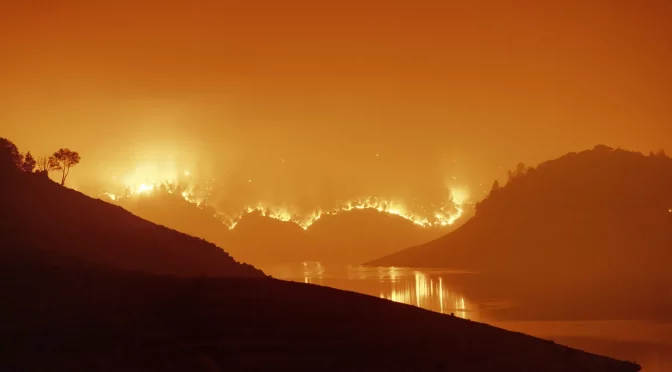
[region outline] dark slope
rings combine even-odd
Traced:
[[[672,179],[672,159],[598,147],[594,150],[570,154],[558,159],[544,163],[523,175],[514,178],[505,187],[493,192],[479,204],[476,215],[456,231],[424,245],[405,250],[374,261],[371,264],[459,267],[473,269],[522,268],[521,262],[547,268],[559,263],[591,267],[599,260],[604,260],[602,268],[619,270],[638,264],[646,265],[647,269],[662,272],[672,257]]]
[[[227,243],[230,233],[229,229],[220,219],[216,218],[216,211],[207,207],[201,207],[188,202],[178,193],[168,193],[163,187],[159,187],[150,195],[137,195],[131,198],[124,198],[114,201],[103,196],[101,198],[113,204],[117,204],[134,214],[144,219],[214,243],[223,248],[236,259],[240,261],[249,262],[242,260],[231,252]]]
[[[78,192],[68,189],[37,175],[12,172],[3,172],[0,176],[0,230],[4,245],[11,245],[18,242],[75,259],[81,262],[103,264],[123,269],[141,271],[158,274],[224,276],[243,276],[254,277],[263,276],[262,272],[248,265],[236,262],[225,252],[213,244],[155,224],[142,219],[117,206],[95,199],[90,198]]]
[[[308,285],[279,281],[258,275],[252,268],[236,264],[217,247],[141,220],[117,207],[91,199],[33,175],[4,175],[0,180],[2,194],[0,236],[0,291],[3,301],[0,311],[0,333],[6,341],[0,349],[0,371],[41,371],[45,370],[100,371],[345,370],[571,371],[638,371],[637,365],[574,350],[536,338],[363,295]],[[215,274],[248,276],[239,278],[159,276],[118,268],[182,274],[201,273],[211,268]],[[155,264],[147,262],[151,259],[161,260]]]
[[[514,177],[505,187],[494,191],[479,205],[475,217],[453,232],[429,243],[404,250],[367,263],[371,265],[426,267],[445,267],[481,270],[493,276],[490,287],[508,296],[516,294],[525,295],[546,292],[549,305],[551,298],[562,298],[562,309],[572,306],[609,312],[616,306],[632,316],[651,310],[660,315],[672,311],[672,298],[669,294],[672,277],[669,267],[672,256],[672,159],[664,156],[651,156],[599,146],[593,150],[569,154]],[[593,301],[583,302],[584,297]]]
[[[446,233],[453,226],[429,228],[423,228],[401,217],[379,212],[373,209],[354,210],[333,215],[324,215],[306,230],[292,222],[286,222],[262,216],[260,212],[245,214],[238,222],[233,230],[228,230],[226,226],[214,217],[214,211],[204,209],[186,201],[178,195],[157,192],[147,197],[140,196],[122,201],[121,206],[135,214],[150,221],[211,241],[222,247],[237,260],[257,264],[286,262],[319,261],[333,263],[345,263],[360,262],[416,244],[433,239]]]
[[[137,371],[316,370],[381,370],[523,371],[639,371],[637,365],[587,353],[521,334],[376,298],[328,288],[263,278],[191,278],[161,277],[81,266],[44,264],[5,256],[0,264],[3,279],[0,284],[4,304],[0,309],[0,332],[8,342],[0,351],[0,370]],[[34,248],[14,245],[16,251],[29,252]]]

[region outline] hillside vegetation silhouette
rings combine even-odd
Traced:
[[[488,197],[477,205],[475,216],[455,231],[428,243],[403,250],[367,263],[373,265],[423,267],[448,267],[480,271],[504,281],[491,282],[491,287],[511,292],[532,289],[547,293],[549,299],[559,294],[575,295],[574,306],[591,307],[581,302],[577,292],[583,291],[597,301],[602,300],[603,306],[594,304],[593,311],[599,311],[619,300],[635,314],[644,311],[646,306],[656,304],[661,316],[672,308],[672,299],[669,293],[672,283],[672,160],[662,152],[647,155],[603,146],[597,146],[591,150],[566,155],[533,168],[527,168],[521,164],[502,188],[496,183]]]
[[[317,370],[439,370],[482,371],[586,371],[627,372],[640,370],[636,364],[590,354],[525,335],[368,296],[333,289],[272,279],[251,267],[237,262],[213,245],[140,219],[120,208],[67,189],[42,176],[18,170],[10,160],[11,167],[0,167],[0,269],[4,276],[0,284],[4,304],[0,309],[0,332],[8,343],[0,351],[0,370],[132,371]]]
[[[227,225],[216,217],[216,209],[206,205],[197,205],[186,201],[177,193],[169,193],[162,187],[157,187],[151,195],[139,195],[117,201],[120,206],[145,219],[213,242],[227,250],[235,259],[255,264],[313,261],[348,264],[367,260],[436,238],[453,228],[453,226],[425,228],[399,216],[379,212],[373,209],[354,210],[331,215],[325,214],[306,230],[294,223],[277,220],[264,216],[258,211],[243,215],[233,230],[228,230]]]

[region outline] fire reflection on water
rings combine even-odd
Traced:
[[[326,266],[319,262],[304,262],[297,264],[288,264],[261,268],[267,273],[276,278],[326,286],[363,293],[445,314],[450,314],[467,319],[478,320],[477,307],[461,294],[450,287],[450,279],[452,275],[465,274],[459,271],[441,271],[421,270],[393,267],[373,267],[353,266],[332,268]]]
[[[319,262],[302,262],[303,270],[304,283],[312,283],[316,279],[320,281],[322,280],[324,272],[324,266]]]
[[[450,313],[465,319],[470,318],[464,297],[458,293],[449,291],[443,284],[443,279],[440,275],[437,280],[428,277],[425,273],[418,271],[414,271],[413,281],[406,280],[398,286],[396,282],[391,282],[392,288],[388,291],[381,291],[379,297],[393,301],[408,304],[442,313]]]

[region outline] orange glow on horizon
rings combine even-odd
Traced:
[[[450,204],[438,207],[436,212],[431,215],[425,216],[415,213],[408,212],[408,208],[402,203],[376,197],[368,197],[350,200],[337,207],[325,210],[320,209],[304,214],[292,212],[291,207],[280,207],[259,203],[253,206],[247,206],[240,212],[232,217],[220,212],[214,217],[223,217],[222,221],[227,225],[229,229],[233,229],[244,215],[257,212],[266,217],[285,222],[295,223],[305,230],[322,217],[326,215],[334,215],[355,210],[375,210],[379,212],[401,217],[423,228],[446,226],[454,224],[464,213],[464,206],[468,199],[468,190],[461,188],[450,189]],[[104,192],[100,195],[117,203],[127,199],[142,196],[151,196],[160,186],[170,194],[174,194],[177,185],[168,181],[157,183],[142,183],[136,186],[128,186],[125,195]],[[179,193],[185,201],[197,205],[201,205],[206,197],[196,195],[192,186]],[[452,205],[453,211],[447,209]]]
[[[239,208],[283,202],[306,210],[359,196],[394,196],[387,204],[361,202],[424,224],[452,224],[456,212],[442,212],[439,205],[418,213],[406,207],[396,211],[399,200],[417,196],[447,203],[446,186],[469,186],[473,196],[487,194],[494,179],[503,180],[516,163],[534,164],[601,143],[644,152],[672,146],[670,87],[672,8],[669,1],[621,2],[607,6],[598,2],[529,2],[513,4],[491,0],[481,4],[462,1],[344,1],[334,2],[299,1],[222,2],[202,0],[162,2],[70,2],[63,6],[47,1],[17,1],[2,11],[3,79],[0,87],[2,134],[33,154],[48,154],[65,145],[80,153],[83,159],[68,178],[68,185],[96,196],[102,191],[121,196],[127,186],[146,195],[152,185],[196,179],[206,172],[231,185],[224,194]],[[103,190],[99,186],[113,173],[123,188]],[[127,179],[116,173],[137,166]],[[165,171],[154,165],[176,166]],[[458,205],[460,193],[452,193]]]
[[[390,198],[370,196],[350,199],[331,208],[319,208],[306,212],[290,205],[261,202],[246,206],[235,212],[217,211],[215,217],[223,222],[229,229],[233,229],[246,214],[258,213],[265,217],[285,222],[295,223],[305,230],[325,215],[334,215],[355,210],[375,210],[382,213],[401,217],[423,228],[450,226],[463,216],[465,204],[469,201],[470,191],[468,187],[449,187],[448,202],[438,205],[420,206],[424,213],[413,211],[403,202]],[[215,181],[215,177],[206,177],[205,188],[199,188],[198,175],[187,169],[180,170],[172,163],[161,166],[147,162],[128,173],[111,177],[110,189],[123,190],[123,193],[105,191],[99,195],[116,203],[118,203],[138,197],[152,197],[159,189],[171,194],[179,194],[185,201],[198,206],[208,204]]]

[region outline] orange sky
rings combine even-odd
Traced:
[[[532,164],[600,143],[642,151],[660,148],[672,149],[672,69],[672,2],[668,1],[281,1],[127,1],[36,1],[5,0],[0,18],[1,71],[0,98],[0,135],[14,140],[21,149],[45,154],[63,146],[80,151],[82,163],[71,171],[71,185],[93,189],[117,174],[147,162],[173,162],[218,178],[228,197],[320,204],[352,195],[418,195],[435,200],[443,198],[449,185],[469,185],[477,196],[519,161]]]

